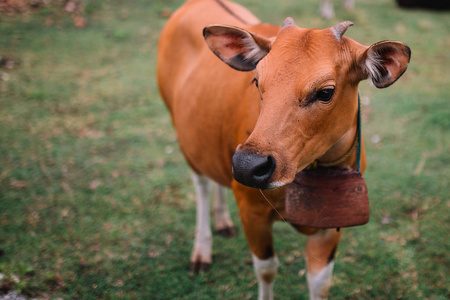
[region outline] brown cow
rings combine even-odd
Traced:
[[[282,27],[262,23],[246,9],[237,4],[222,0],[189,0],[172,15],[161,34],[158,52],[158,77],[160,92],[171,114],[181,149],[192,170],[197,197],[197,230],[190,266],[196,271],[205,270],[212,261],[211,255],[212,239],[209,215],[209,195],[213,182],[216,189],[213,210],[215,229],[223,233],[233,234],[233,227],[224,198],[224,187],[231,187],[238,205],[243,228],[252,254],[255,270],[259,283],[259,299],[272,299],[272,285],[278,268],[278,259],[273,248],[272,231],[273,222],[284,218],[285,185],[293,181],[295,174],[314,162],[339,162],[335,167],[356,169],[356,153],[341,162],[340,158],[350,151],[356,138],[358,103],[358,83],[368,77],[377,88],[387,87],[396,81],[406,69],[410,58],[410,50],[404,43],[385,41],[366,47],[343,35],[352,22],[345,22],[324,30],[298,28],[292,19],[287,18]],[[306,248],[307,276],[311,299],[326,299],[330,287],[335,251],[342,231],[293,226],[308,236]],[[361,171],[365,168],[365,150],[362,146]]]

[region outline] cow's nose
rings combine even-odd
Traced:
[[[267,188],[269,182],[273,173],[274,173],[276,165],[275,159],[271,156],[260,156],[255,153],[243,150],[245,151],[236,151],[232,159],[233,171],[233,176],[235,180],[244,185],[255,188],[263,189]]]

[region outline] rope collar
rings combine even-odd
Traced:
[[[331,167],[336,166],[347,160],[356,150],[357,158],[357,171],[360,172],[361,154],[361,141],[360,143],[361,137],[361,106],[360,95],[358,91],[358,105],[357,126],[357,130],[355,138],[352,146],[350,150],[340,158],[334,161],[330,162],[321,162],[316,159],[312,164],[307,167],[307,169],[315,169],[319,167]]]

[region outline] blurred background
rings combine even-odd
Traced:
[[[195,199],[188,168],[180,153],[168,113],[158,94],[155,72],[158,35],[168,18],[183,0],[0,0],[0,294],[0,298],[36,299],[257,299],[257,288],[249,252],[242,229],[232,240],[214,236],[213,265],[209,272],[195,276],[189,273],[189,259],[195,231]],[[389,89],[378,90],[364,81],[360,86],[364,108],[363,125],[368,155],[368,168],[365,175],[371,202],[371,221],[365,226],[345,229],[337,257],[330,299],[450,299],[449,265],[450,107],[450,13],[445,11],[448,1],[439,1],[436,9],[402,8],[393,0],[357,0],[348,8],[343,1],[334,1],[331,14],[324,14],[319,0],[237,0],[263,21],[281,25],[285,17],[292,16],[300,27],[327,28],[347,19],[355,23],[345,34],[366,46],[384,40],[399,40],[412,48],[411,64],[403,77]],[[285,224],[279,223],[274,226],[275,245],[281,264],[274,291],[278,299],[308,299],[304,254],[305,239]],[[241,226],[234,200],[230,192],[228,198],[234,223]],[[431,1],[408,1],[414,6]]]

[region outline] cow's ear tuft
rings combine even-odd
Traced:
[[[366,75],[370,78],[373,84],[378,88],[384,88],[391,85],[406,71],[411,55],[411,51],[409,47],[401,42],[383,41],[370,46],[363,54],[361,63],[361,67]]]
[[[204,28],[203,33],[206,42],[215,55],[233,68],[240,71],[250,71],[255,69],[258,62],[270,52],[271,44],[271,40],[267,38],[251,33],[238,27],[222,25],[211,25]]]

